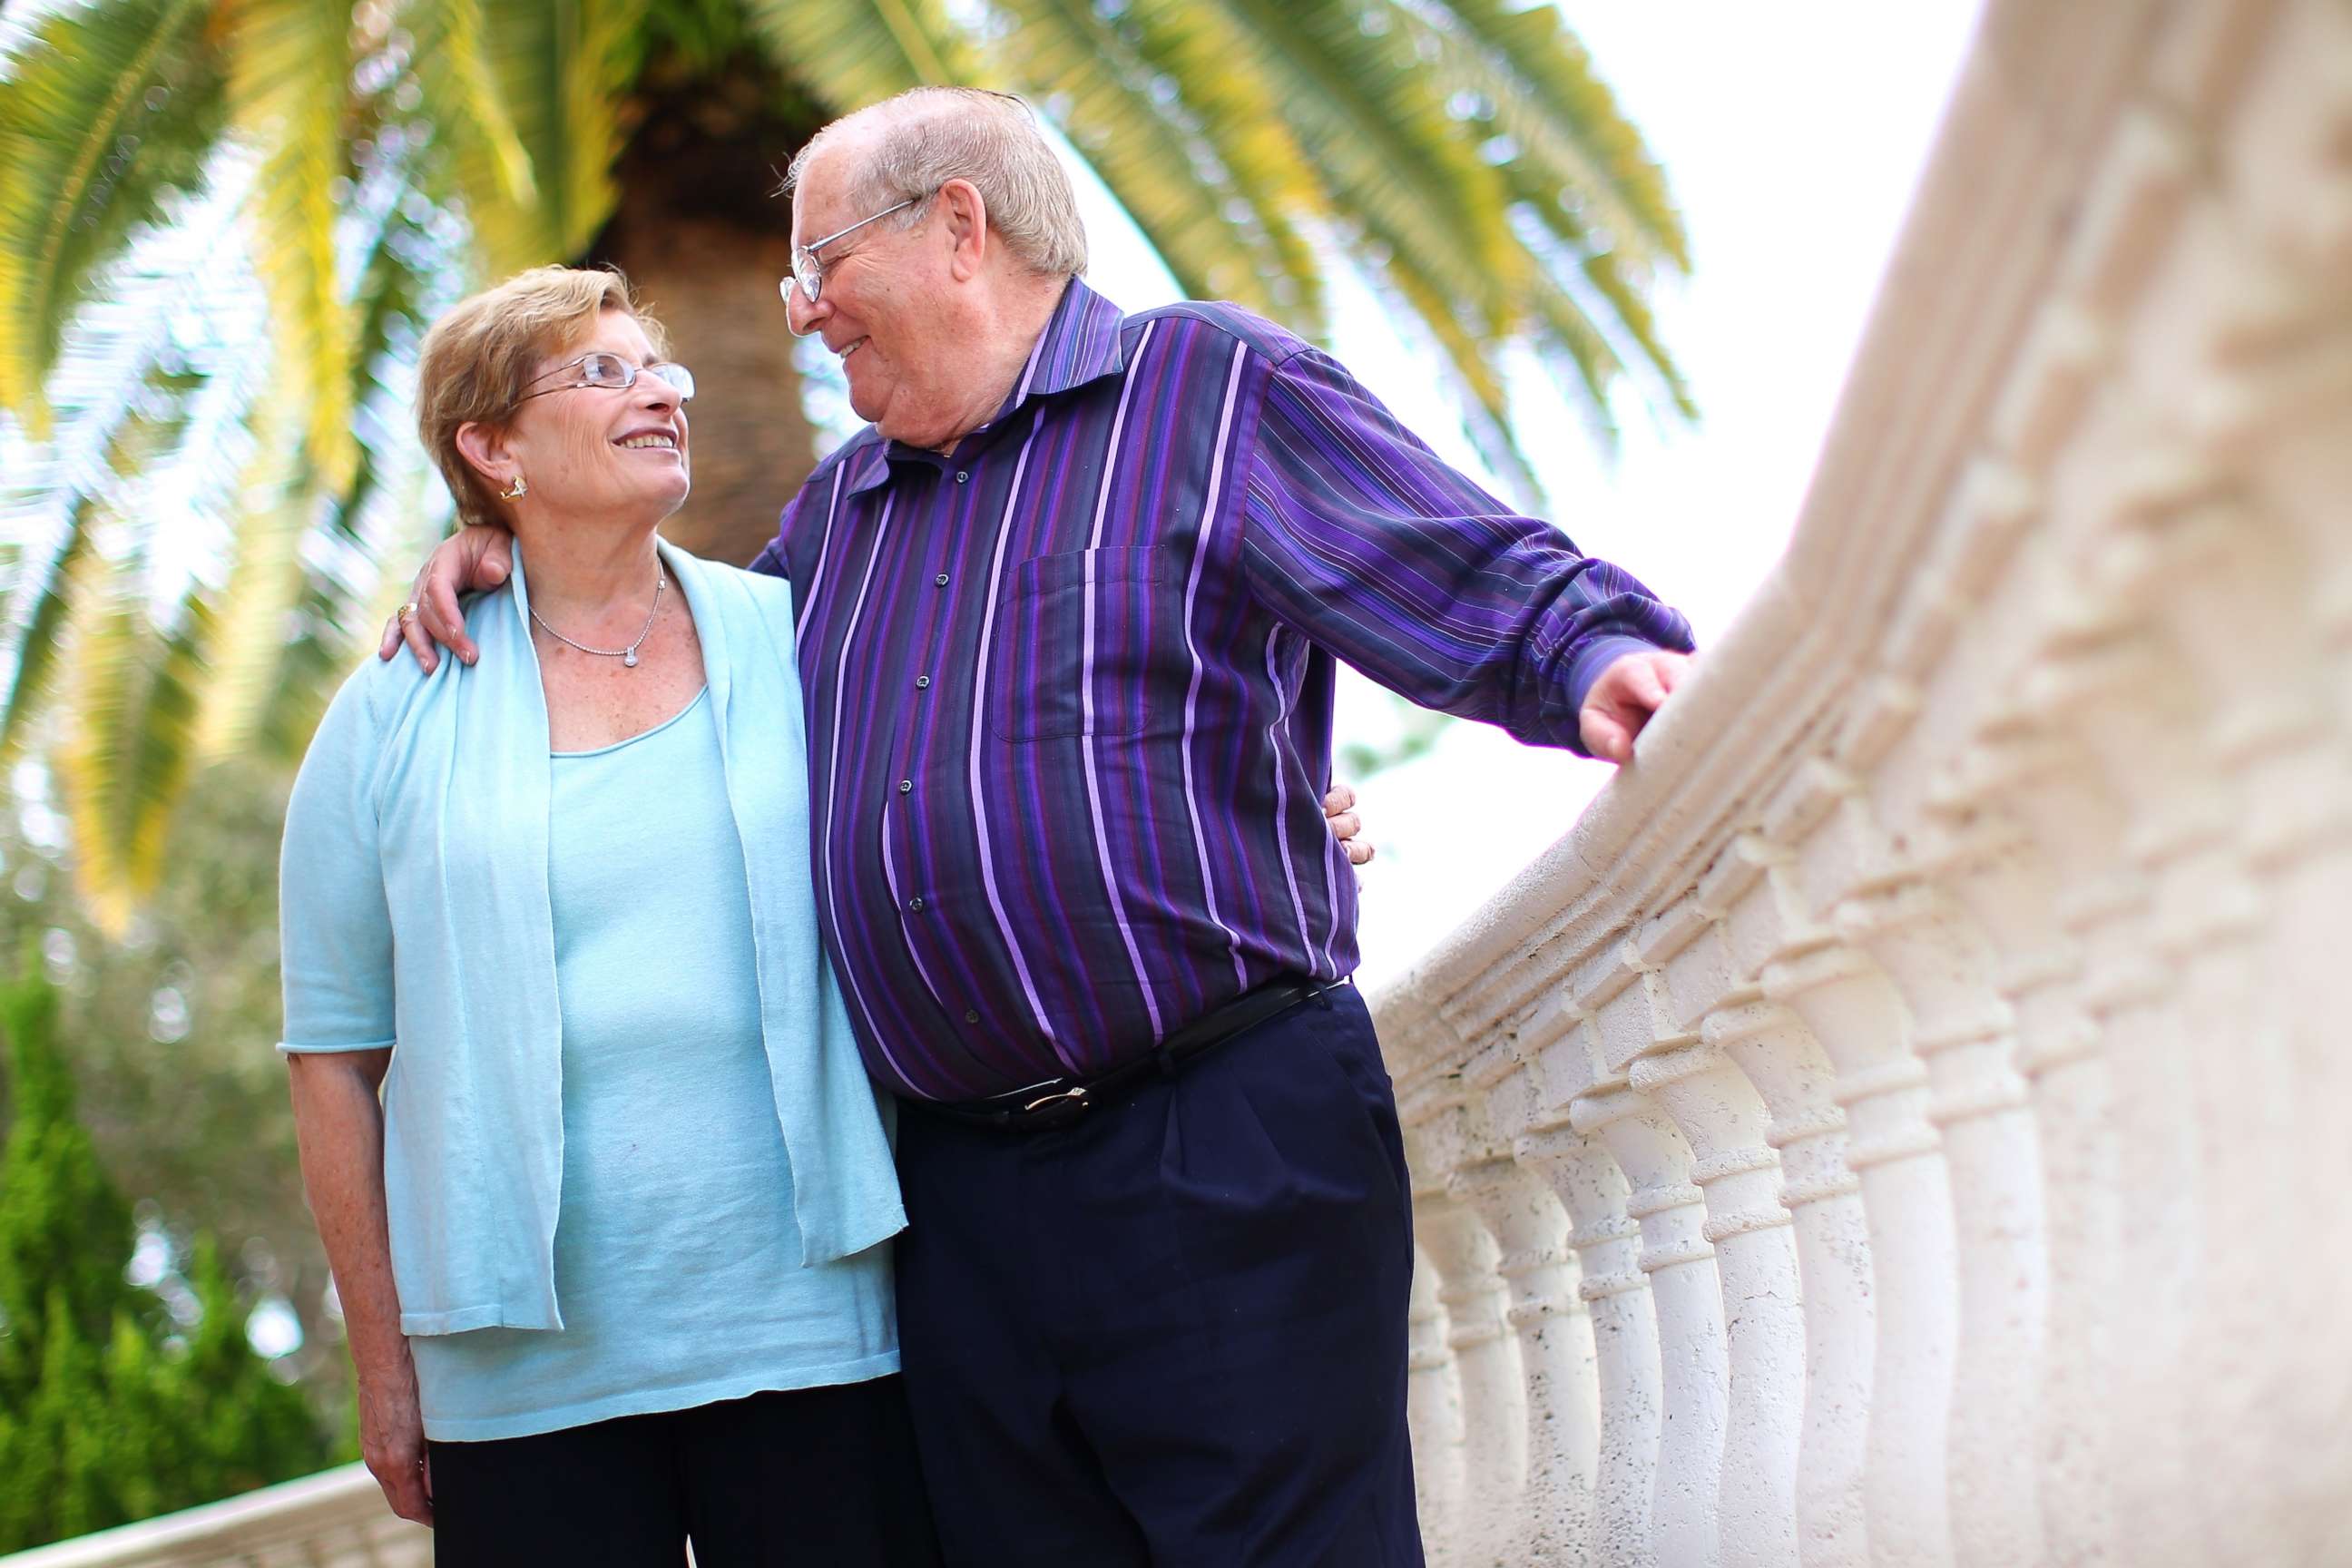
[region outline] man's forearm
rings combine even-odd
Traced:
[[[373,1061],[347,1061],[340,1054],[291,1057],[289,1068],[301,1169],[314,1219],[329,1258],[354,1366],[362,1380],[405,1370],[409,1357],[393,1273],[383,1171],[384,1121],[375,1086],[383,1068]],[[373,1059],[384,1053],[354,1053]]]

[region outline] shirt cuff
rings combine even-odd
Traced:
[[[1570,734],[1567,748],[1577,754],[1589,757],[1592,755],[1580,738],[1580,716],[1591,687],[1609,667],[1625,655],[1674,650],[1643,638],[1620,633],[1597,636],[1578,650],[1569,667],[1569,684],[1572,700]]]

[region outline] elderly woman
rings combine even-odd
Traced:
[[[818,943],[809,872],[803,742],[789,586],[676,552],[655,531],[688,494],[688,374],[614,274],[541,268],[463,303],[429,332],[421,358],[420,430],[467,520],[504,522],[520,547],[511,582],[472,601],[466,623],[478,662],[369,664],[344,686],[320,727],[289,804],[282,864],[286,1040],[306,1181],[334,1275],[357,1373],[363,1453],[399,1514],[436,1525],[441,1563],[677,1564],[689,1537],[704,1568],[747,1563],[903,1564],[938,1560],[900,1390],[888,1238],[904,1225],[882,1118]]]

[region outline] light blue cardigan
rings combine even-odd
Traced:
[[[395,1047],[384,1086],[386,1200],[404,1333],[446,1334],[487,1327],[561,1329],[552,1261],[562,1173],[561,1026],[549,887],[550,732],[519,550],[511,584],[470,601],[466,626],[481,651],[476,667],[446,657],[428,677],[409,659],[369,663],[346,682],[320,725],[289,802],[281,863],[281,929],[286,1053]],[[877,1246],[905,1225],[884,1120],[888,1109],[863,1068],[835,981],[819,946],[812,886],[804,738],[788,584],[698,560],[664,544],[660,553],[695,616],[737,829],[745,850],[764,1037],[806,1266]]]

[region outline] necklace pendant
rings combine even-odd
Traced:
[[[639,663],[635,648],[624,651],[623,658],[625,667],[635,668]]]

